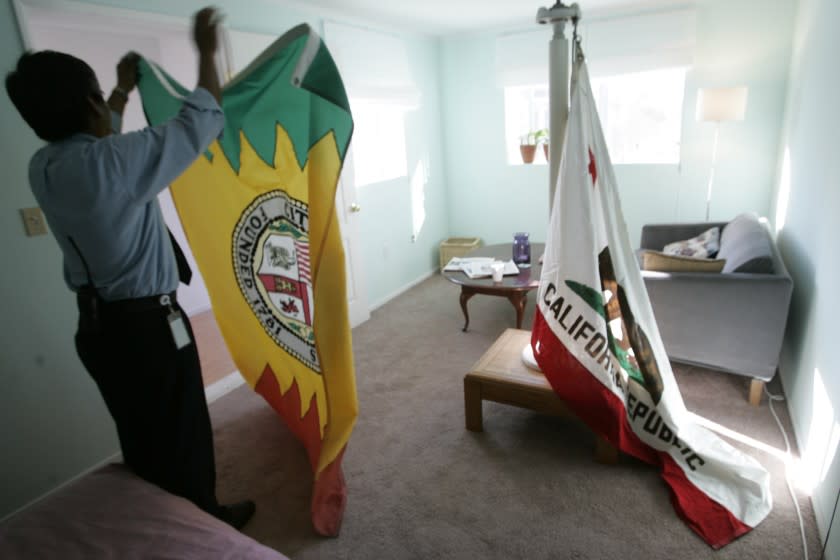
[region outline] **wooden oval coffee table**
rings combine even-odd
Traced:
[[[521,329],[522,321],[527,301],[527,293],[538,287],[541,273],[541,266],[538,261],[544,250],[544,243],[531,243],[531,266],[527,268],[520,267],[520,273],[516,275],[504,276],[501,282],[496,282],[490,277],[470,279],[463,271],[445,271],[441,274],[450,281],[461,286],[460,304],[465,318],[465,324],[462,330],[466,332],[469,325],[469,316],[467,306],[468,300],[476,294],[480,294],[503,297],[507,298],[516,310],[516,328]],[[468,253],[463,257],[492,257],[497,260],[509,261],[512,256],[512,243],[505,243],[480,247]]]

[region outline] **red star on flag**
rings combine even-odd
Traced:
[[[588,170],[592,178],[593,186],[594,188],[597,178],[597,169],[593,152],[590,147],[588,150],[590,163],[589,162]]]

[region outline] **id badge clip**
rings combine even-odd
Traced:
[[[191,344],[191,338],[188,332],[182,315],[180,311],[173,308],[171,300],[168,295],[163,295],[160,300],[161,306],[168,306],[170,312],[167,317],[169,326],[176,349],[181,349]]]

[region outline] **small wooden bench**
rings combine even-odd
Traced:
[[[475,432],[483,432],[483,417],[482,404],[484,400],[525,408],[539,413],[569,417],[575,417],[565,404],[554,392],[544,375],[527,367],[522,361],[521,353],[525,345],[529,344],[531,333],[525,330],[507,329],[493,344],[464,378],[464,396],[466,429]],[[597,436],[595,448],[595,460],[600,463],[612,464],[618,461],[618,449],[602,438]]]

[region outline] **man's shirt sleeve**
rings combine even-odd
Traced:
[[[222,131],[224,124],[223,112],[213,96],[204,88],[198,88],[187,97],[179,113],[172,119],[157,126],[134,132],[107,137],[96,143],[96,159],[102,175],[112,188],[118,189],[135,201],[141,203],[148,202],[185,171]]]
[[[122,129],[122,116],[117,112],[112,110],[110,114],[111,118],[111,130],[113,134],[120,134]]]

